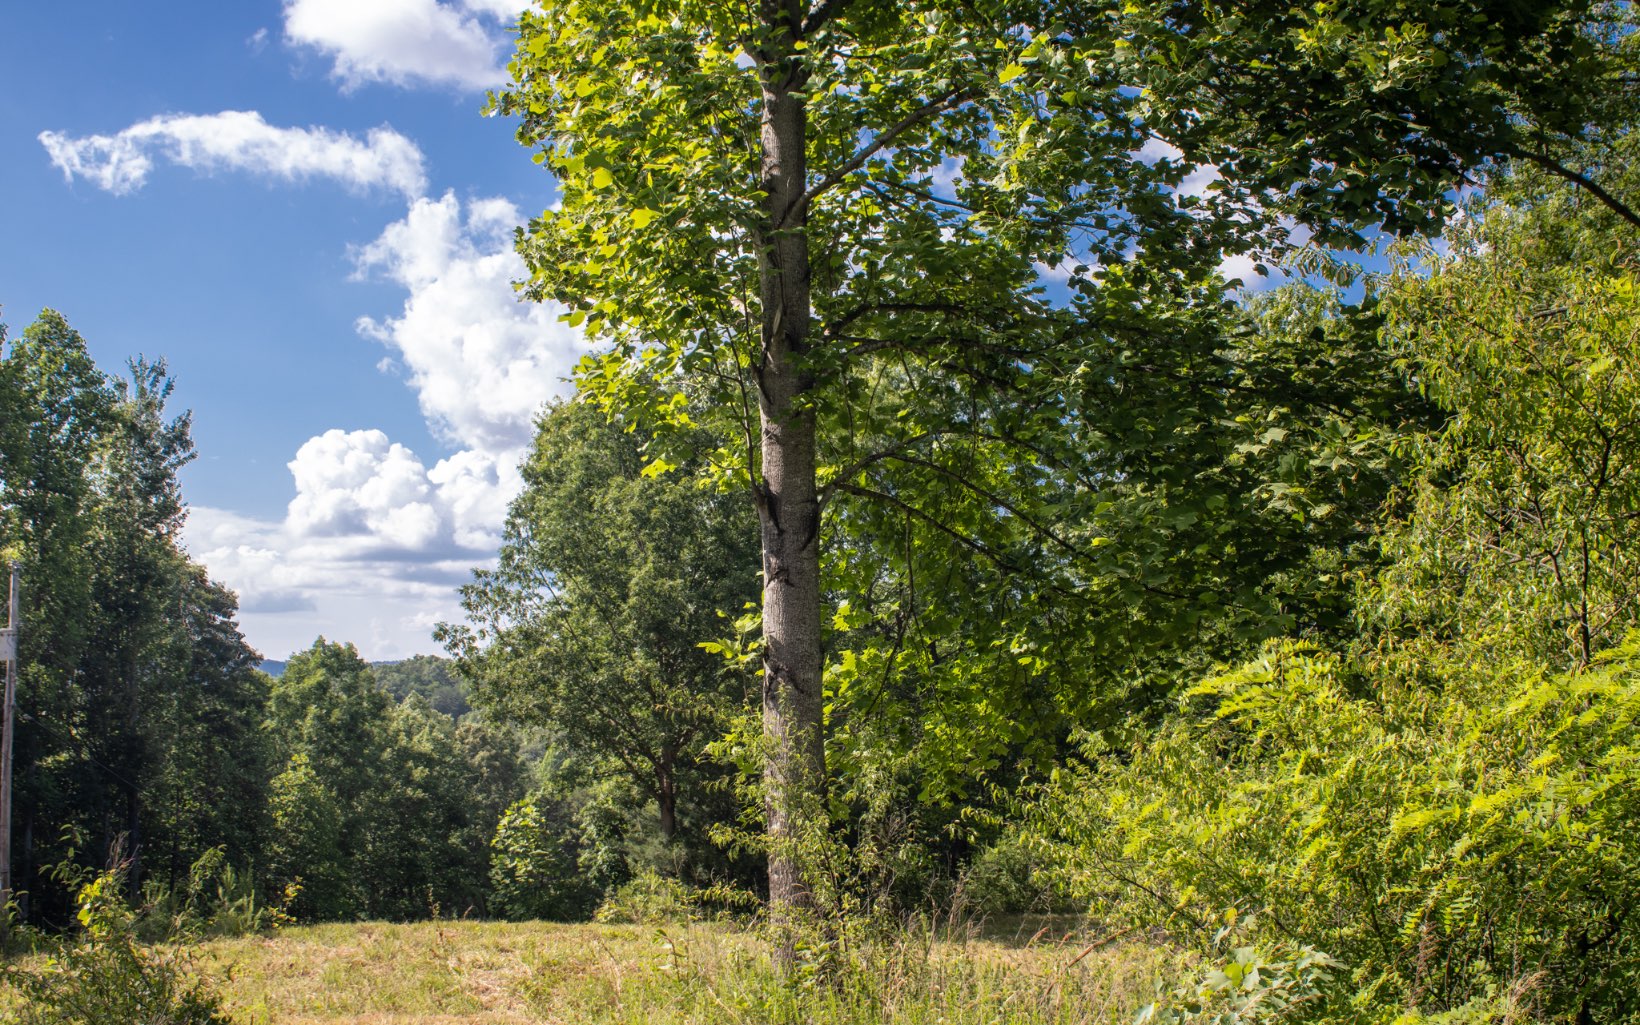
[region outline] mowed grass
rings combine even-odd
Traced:
[[[403,925],[370,923],[292,928],[270,935],[206,942],[193,953],[194,970],[222,996],[229,1012],[243,1025],[311,1025],[346,1022],[364,1025],[513,1025],[517,1023],[628,1023],[642,1025],[814,1023],[908,1025],[1008,1025],[1128,1022],[1151,997],[1156,982],[1175,961],[1142,943],[1086,951],[1090,941],[1076,935],[1015,935],[1000,939],[936,939],[917,933],[839,956],[849,967],[824,973],[802,964],[793,972],[778,966],[760,934],[730,925],[627,926],[429,922]]]

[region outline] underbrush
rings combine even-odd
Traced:
[[[1097,913],[1112,921],[1160,925],[1182,941],[1204,943],[1228,921],[1235,923],[1247,961],[1294,964],[1306,947],[1338,962],[1318,968],[1303,997],[1279,1010],[1279,1020],[1347,1023],[1471,1022],[1620,1023],[1640,1015],[1640,660],[1633,642],[1580,672],[1553,673],[1522,663],[1472,663],[1428,658],[1359,663],[1292,644],[1272,649],[1264,659],[1197,686],[1165,728],[1123,757],[1098,758],[1098,768],[1063,773],[1036,806],[1035,836]],[[1156,1012],[1177,1022],[1278,1020],[1270,1003],[1239,1016],[1213,1016],[1212,985],[1182,985]]]
[[[40,951],[30,959],[0,962],[0,977],[7,991],[0,999],[0,1013],[17,1025],[109,1025],[116,1022],[143,1025],[232,1025],[214,991],[194,978],[192,957],[180,943],[145,945],[139,940],[139,915],[124,900],[125,877],[119,869],[94,874],[67,865],[58,867],[59,878],[77,894],[79,933],[60,940],[32,936]]]
[[[448,920],[402,925],[364,923],[255,931],[229,928],[239,920],[260,924],[256,903],[233,886],[237,877],[208,862],[179,891],[147,891],[153,902],[133,909],[121,873],[59,868],[78,895],[80,929],[59,940],[36,936],[36,953],[0,966],[0,1020],[19,1025],[213,1025],[340,1021],[383,1024],[435,1018],[441,1022],[510,1023],[549,1021],[659,1025],[710,1022],[924,1025],[1112,1025],[1129,1020],[1177,971],[1176,958],[1145,943],[1089,943],[1064,920],[994,939],[974,927],[923,917],[835,920],[773,930],[759,920],[742,892],[691,889],[659,877],[640,876],[615,893],[602,910],[603,924],[492,923]]]

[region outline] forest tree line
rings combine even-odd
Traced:
[[[74,894],[57,877],[65,858],[97,870],[117,865],[138,903],[233,879],[252,904],[301,920],[408,919],[440,914],[584,916],[643,860],[627,850],[649,844],[650,816],[631,810],[624,791],[599,792],[600,777],[545,733],[472,712],[468,686],[443,659],[427,656],[371,666],[349,644],[320,640],[268,676],[236,625],[237,600],[179,546],[185,510],[176,474],[194,455],[187,416],[166,413],[172,384],[164,364],[133,361],[125,378],[98,369],[80,335],[49,309],[6,346],[0,368],[0,550],[21,568],[24,580],[14,770],[14,881],[21,921],[60,929],[72,924]],[[567,877],[542,887],[522,884],[545,876]],[[217,875],[196,879],[202,859]]]

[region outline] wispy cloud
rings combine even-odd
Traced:
[[[411,199],[422,194],[427,186],[422,152],[413,141],[386,126],[371,130],[364,139],[321,127],[291,128],[270,125],[256,111],[225,111],[208,115],[163,115],[135,124],[115,134],[74,137],[52,131],[40,132],[39,140],[67,180],[83,179],[119,196],[141,189],[159,159],[203,173],[238,171],[292,183],[325,178],[358,190],[386,189]]]
[[[286,38],[293,44],[318,51],[332,60],[332,73],[348,90],[367,83],[382,82],[401,86],[418,85],[450,86],[473,91],[496,87],[507,80],[502,60],[509,48],[507,31],[525,5],[517,0],[463,0],[459,4],[427,0],[288,0],[284,9]]]

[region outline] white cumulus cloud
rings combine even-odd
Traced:
[[[495,88],[505,82],[504,57],[511,45],[507,31],[525,5],[517,0],[462,0],[458,4],[430,0],[287,0],[284,9],[286,39],[293,43],[316,50],[332,59],[332,73],[347,89],[375,81],[403,86],[415,84],[451,85],[464,90]]]
[[[347,432],[333,429],[304,443],[288,465],[297,487],[297,496],[290,504],[287,523],[294,534],[310,537],[362,538],[407,551],[418,551],[440,538],[443,518],[433,502],[434,497],[424,466],[411,450],[391,441],[379,429]]]
[[[522,479],[519,468],[524,452],[511,450],[498,454],[489,454],[468,450],[460,452],[440,461],[428,471],[428,476],[447,512],[452,538],[457,545],[493,553],[499,546],[508,504],[522,489]]]
[[[77,138],[49,130],[37,136],[53,162],[70,182],[79,176],[118,196],[141,189],[158,158],[201,172],[240,171],[291,182],[325,178],[358,190],[385,189],[413,198],[425,192],[426,182],[422,153],[414,142],[388,127],[373,128],[364,139],[321,127],[295,128],[270,125],[256,111],[226,111],[208,115],[164,115],[141,122],[112,135],[93,135]]]
[[[533,438],[533,420],[545,402],[571,390],[567,380],[587,346],[579,331],[560,322],[560,306],[518,302],[510,282],[525,274],[509,235],[520,213],[504,199],[461,200],[448,195],[413,202],[405,217],[354,253],[358,271],[402,286],[407,296],[398,316],[360,319],[358,330],[392,350],[386,365],[417,393],[424,416],[452,451],[431,465],[380,430],[331,430],[305,441],[288,464],[296,492],[281,520],[265,520],[196,507],[186,528],[190,551],[242,597],[242,622],[253,641],[275,656],[306,646],[318,634],[356,641],[373,657],[394,657],[431,650],[430,624],[461,618],[458,591],[473,567],[495,559],[508,505],[523,486],[518,468]]]
[[[268,520],[207,507],[191,508],[184,535],[190,552],[241,597],[240,621],[252,641],[275,658],[307,646],[318,634],[357,642],[374,658],[394,658],[431,651],[430,629],[438,621],[460,620],[459,587],[470,579],[472,567],[493,562],[508,503],[521,487],[516,465],[482,453],[462,451],[427,468],[414,453],[377,430],[338,431],[327,431],[303,444],[288,465],[297,491],[282,520]]]
[[[360,275],[378,275],[401,285],[409,295],[398,317],[359,319],[359,332],[388,346],[404,369],[429,422],[445,440],[491,457],[520,456],[533,435],[533,418],[547,399],[570,392],[567,378],[587,348],[580,331],[559,321],[564,309],[555,303],[520,303],[510,283],[525,276],[525,268],[512,246],[511,229],[522,220],[513,204],[496,198],[463,203],[448,192],[441,199],[418,199],[404,217],[355,254]]]

